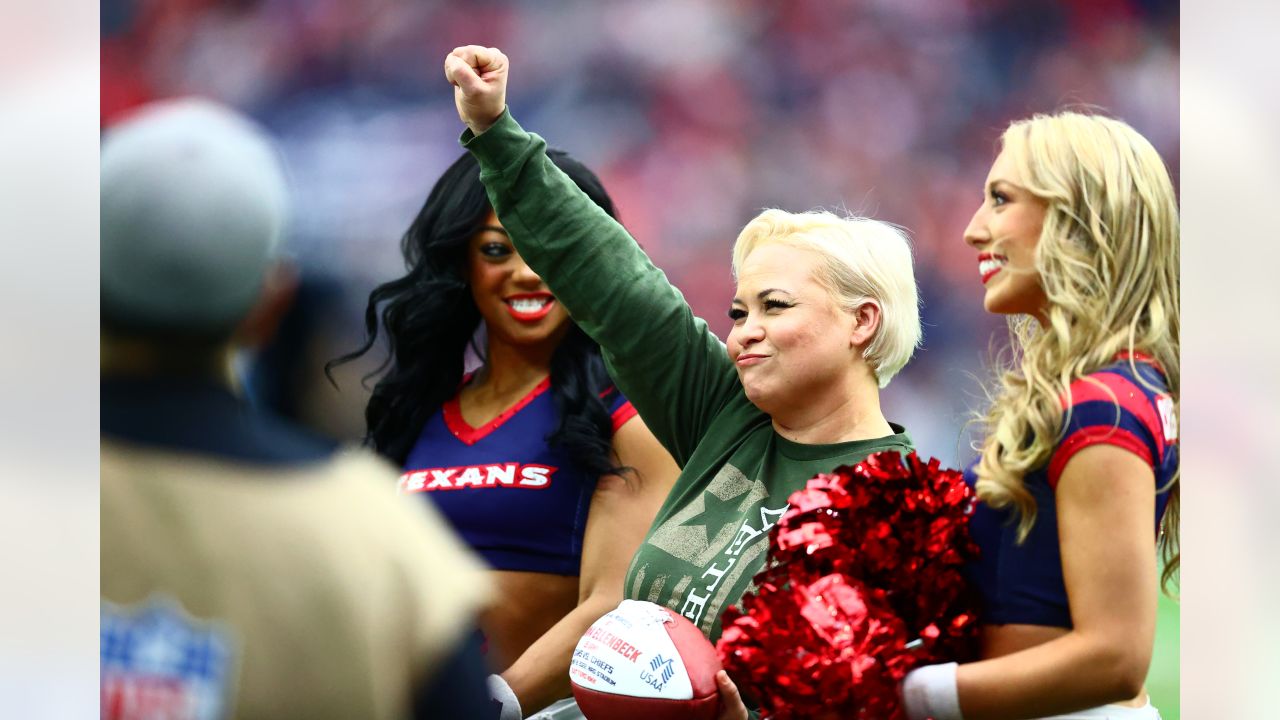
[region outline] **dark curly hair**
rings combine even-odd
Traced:
[[[367,353],[377,341],[379,313],[389,344],[389,356],[369,377],[380,376],[366,407],[367,444],[398,464],[403,464],[426,422],[461,387],[465,352],[481,320],[467,281],[467,248],[492,209],[476,161],[468,152],[452,164],[439,179],[400,242],[408,274],[374,288],[365,309],[366,340],[359,348],[328,363],[326,370]],[[545,438],[550,445],[560,445],[581,468],[593,476],[621,473],[626,469],[615,465],[611,453],[611,419],[601,394],[613,387],[596,344],[570,319],[570,327],[554,353],[551,364],[551,389],[560,419],[558,427]],[[596,174],[563,151],[548,148],[546,155],[607,213],[616,219],[613,203]]]

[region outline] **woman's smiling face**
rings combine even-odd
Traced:
[[[492,211],[470,241],[468,251],[468,278],[473,298],[487,326],[490,342],[502,342],[515,346],[546,343],[558,344],[568,326],[569,314],[554,297],[538,275],[529,268],[515,250],[505,230]]]
[[[1035,263],[1036,251],[1047,210],[1047,202],[1031,194],[1024,186],[1015,164],[1007,150],[1000,153],[989,172],[984,189],[984,198],[964,232],[964,241],[978,251],[977,268],[981,281],[985,288],[984,307],[988,312],[1000,314],[1027,314],[1043,318],[1048,302]]]

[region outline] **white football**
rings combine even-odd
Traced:
[[[714,720],[719,710],[719,698],[714,676],[722,667],[713,645],[690,621],[672,610],[649,602],[624,600],[618,607],[595,622],[577,643],[570,667],[570,680],[577,704],[587,720]]]

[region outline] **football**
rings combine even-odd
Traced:
[[[577,643],[571,663],[570,678],[575,700],[587,720],[714,720],[719,710],[719,697],[714,677],[722,667],[713,645],[690,621],[672,610],[649,602],[624,600],[618,607],[595,622]]]

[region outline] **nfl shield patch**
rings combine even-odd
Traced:
[[[232,633],[224,623],[193,619],[175,600],[156,594],[142,605],[120,606],[102,599],[100,615],[100,683],[102,720],[219,720],[229,715],[234,648]]]

